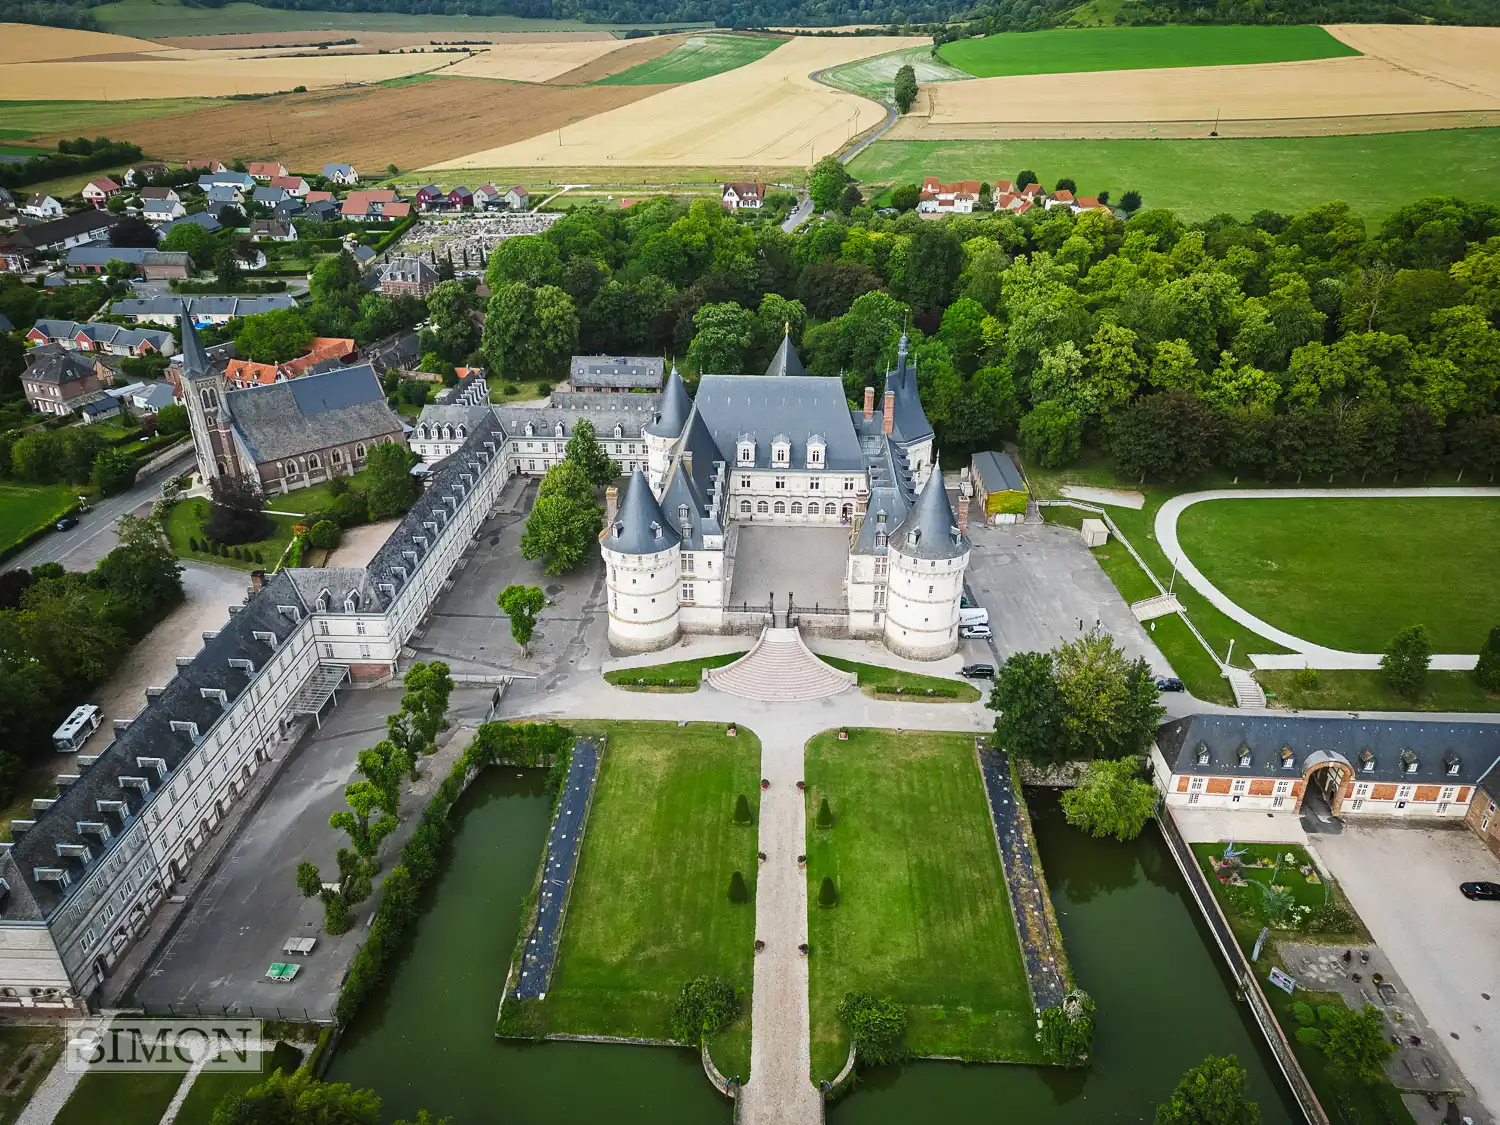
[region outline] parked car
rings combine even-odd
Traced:
[[[1488,881],[1475,881],[1462,883],[1460,889],[1464,896],[1471,900],[1481,900],[1500,901],[1500,883]]]
[[[960,637],[966,639],[989,639],[993,636],[991,628],[986,624],[974,624],[959,627]]]
[[[63,532],[77,526],[79,521],[75,518],[71,516],[60,518],[55,524],[55,529],[59,532]]]
[[[974,678],[993,679],[995,675],[995,670],[993,665],[986,663],[972,663],[962,667],[959,674],[966,678]]]
[[[1183,683],[1179,678],[1173,677],[1158,677],[1155,681],[1155,686],[1159,692],[1185,692],[1185,687]]]

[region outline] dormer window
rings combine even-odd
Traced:
[[[883,549],[887,547],[888,543],[888,536],[883,532],[877,532],[875,539],[875,545],[877,549]]]
[[[554,427],[554,436],[560,437],[564,436],[564,427],[562,422],[558,421]]]
[[[535,437],[535,427],[533,422],[527,421],[524,426],[524,432],[526,437]]]
[[[613,432],[613,436],[617,439],[623,438],[623,424],[617,423],[614,427]]]
[[[1200,742],[1196,748],[1195,757],[1196,764],[1200,766],[1205,766],[1209,764],[1210,758],[1210,751],[1206,743]]]
[[[689,518],[690,510],[686,504],[681,504],[678,509],[678,514],[679,522],[685,524]]]
[[[1375,756],[1370,748],[1366,746],[1361,751],[1359,755],[1360,770],[1363,772],[1373,772],[1375,765]]]
[[[778,434],[772,443],[772,464],[779,466],[786,466],[790,464],[791,443],[785,435]]]
[[[814,434],[808,439],[807,450],[807,468],[821,468],[825,465],[826,445],[821,435]]]
[[[1456,752],[1451,749],[1445,753],[1443,760],[1446,774],[1451,776],[1459,774],[1461,767],[1461,761]]]
[[[744,434],[737,442],[737,464],[744,466],[755,465],[755,443],[753,437]]]
[[[1280,759],[1283,769],[1290,769],[1294,767],[1294,755],[1292,749],[1288,746],[1284,745],[1281,749],[1280,754]]]
[[[1419,763],[1417,756],[1414,751],[1409,748],[1403,748],[1399,756],[1399,760],[1402,772],[1410,774],[1417,771]]]
[[[1238,750],[1238,763],[1240,768],[1248,768],[1251,764],[1252,755],[1249,747],[1242,743]]]

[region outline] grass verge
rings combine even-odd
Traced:
[[[701,674],[704,669],[721,667],[731,663],[743,656],[744,652],[734,652],[643,667],[617,669],[604,674],[605,681],[630,691],[669,693],[687,693],[697,691],[701,680]]]
[[[35,1091],[60,1057],[64,1045],[61,1029],[53,1025],[15,1025],[0,1027],[0,1075],[10,1076],[23,1052],[34,1046],[40,1048],[40,1053],[31,1055],[33,1060],[25,1070],[17,1073],[18,1083],[8,1095],[0,1095],[0,1125],[11,1125],[27,1105]]]
[[[814,737],[807,749],[808,873],[813,1080],[832,1079],[847,1058],[848,1037],[835,1012],[846,991],[865,990],[903,1002],[909,1013],[908,1045],[915,1053],[983,1061],[1037,1061],[1033,1009],[972,741],[969,734],[855,729],[844,742],[832,731]],[[840,898],[835,908],[816,905],[823,877],[833,878]],[[817,828],[816,811],[826,795],[836,820],[832,828]]]
[[[977,702],[982,694],[972,684],[946,677],[926,675],[828,656],[820,656],[823,662],[842,670],[856,673],[861,692],[874,698],[904,700],[916,697],[915,701],[938,701]]]
[[[749,798],[753,821],[758,810],[760,741],[742,726],[737,737],[727,737],[724,725],[639,722],[585,723],[572,724],[579,735],[604,734],[608,740],[552,984],[535,1014],[542,1032],[669,1040],[673,1005],[684,983],[696,975],[722,976],[744,993],[742,1017],[710,1045],[715,1060],[726,1075],[749,1075],[749,1013],[754,933],[754,903],[732,904],[726,895],[733,870],[742,872],[753,895],[756,878],[756,828],[731,822],[737,796]]]

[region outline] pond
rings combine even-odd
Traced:
[[[342,1041],[327,1078],[375,1089],[384,1099],[386,1120],[413,1116],[423,1107],[460,1125],[505,1121],[514,1125],[548,1125],[607,1119],[619,1125],[665,1121],[719,1125],[731,1119],[729,1104],[710,1088],[695,1057],[686,1051],[589,1044],[519,1045],[494,1041],[492,1029],[524,898],[535,873],[550,812],[540,772],[495,769],[478,779],[455,810],[458,825],[443,871],[426,893],[423,914],[389,983],[367,1004]],[[1234,1001],[1231,981],[1154,825],[1133,844],[1091,840],[1065,825],[1051,792],[1028,792],[1043,862],[1076,978],[1095,998],[1099,1010],[1093,1067],[1081,1072],[1018,1066],[969,1066],[931,1062],[873,1074],[828,1113],[832,1125],[894,1125],[929,1119],[982,1120],[1003,1108],[1007,1118],[1058,1125],[1147,1121],[1187,1068],[1209,1053],[1235,1053],[1249,1072],[1265,1125],[1294,1125],[1302,1118],[1244,1004]]]

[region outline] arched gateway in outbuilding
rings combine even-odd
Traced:
[[[1321,750],[1309,754],[1303,764],[1303,784],[1298,806],[1299,811],[1306,806],[1310,795],[1326,803],[1333,816],[1339,816],[1344,798],[1345,781],[1355,773],[1351,764],[1342,754]]]

